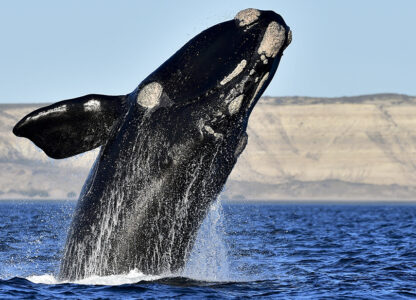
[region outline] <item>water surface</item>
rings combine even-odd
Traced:
[[[325,298],[384,299],[416,297],[416,205],[312,204],[264,204],[242,203],[216,204],[202,227],[191,259],[183,273],[160,276],[146,276],[136,270],[128,274],[90,278],[75,283],[59,282],[56,278],[61,253],[75,202],[19,201],[1,201],[0,206],[0,298],[108,298],[115,299],[138,298],[169,298],[173,297],[192,298],[241,298],[254,296],[269,298]]]

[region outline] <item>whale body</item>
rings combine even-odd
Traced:
[[[146,274],[173,273],[182,269],[192,248],[198,229],[207,213],[208,208],[221,191],[239,156],[247,144],[246,128],[250,113],[275,73],[284,50],[291,42],[291,32],[281,16],[271,11],[248,9],[238,12],[234,19],[211,27],[193,38],[149,76],[130,94],[118,96],[90,95],[63,101],[39,109],[29,114],[16,124],[13,131],[17,136],[29,138],[49,156],[58,159],[69,157],[102,146],[97,159],[82,189],[68,234],[60,269],[60,279],[78,279],[93,275],[121,274],[136,269]]]

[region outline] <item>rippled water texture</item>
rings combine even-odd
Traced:
[[[341,298],[384,299],[416,297],[416,205],[384,205],[252,204],[248,203],[215,205],[202,228],[191,260],[183,273],[164,276],[147,276],[135,271],[128,274],[97,278],[90,278],[77,283],[60,283],[53,276],[57,270],[66,232],[75,202],[19,202],[0,202],[0,298],[32,297],[39,298],[147,298],[180,297],[184,298],[207,297],[236,298],[258,296],[274,298]]]

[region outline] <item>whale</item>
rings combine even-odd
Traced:
[[[222,190],[229,175],[248,142],[247,127],[250,114],[275,74],[284,51],[291,41],[293,34],[281,16],[274,12],[250,8],[238,12],[233,19],[214,25],[195,36],[145,79],[130,94],[114,96],[92,94],[59,102],[33,111],[18,122],[12,130],[16,136],[28,138],[51,158],[63,159],[100,147],[100,151],[81,191],[71,222],[62,256],[59,274],[60,279],[73,280],[96,275],[101,276],[125,273],[135,269],[146,274],[176,274],[183,269],[194,244],[197,232],[210,207]]]

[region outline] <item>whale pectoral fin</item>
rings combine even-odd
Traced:
[[[28,138],[45,152],[50,158],[60,159],[69,157],[95,148],[104,144],[108,139],[111,131],[117,122],[127,111],[126,96],[109,96],[92,94],[81,97],[62,101],[36,110],[27,115],[14,126],[13,132],[16,136]]]

